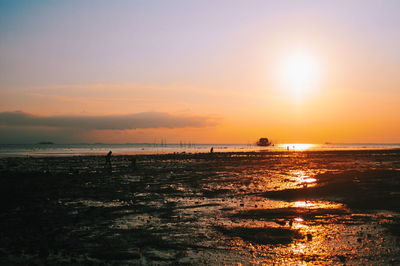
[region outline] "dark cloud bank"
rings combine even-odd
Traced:
[[[194,127],[202,127],[215,124],[215,119],[201,116],[181,116],[158,112],[146,112],[133,114],[119,115],[93,116],[38,116],[22,112],[2,112],[0,115],[0,126],[38,126],[64,128],[73,128],[91,130],[118,130],[143,128],[171,128]]]
[[[217,122],[215,118],[204,116],[198,116],[172,115],[167,113],[157,112],[146,112],[133,114],[117,115],[93,116],[39,116],[23,112],[18,111],[14,112],[0,112],[0,143],[35,141],[40,138],[59,140],[63,141],[68,140],[73,140],[73,135],[79,132],[95,130],[119,130],[140,129],[163,128],[203,127],[215,125]]]

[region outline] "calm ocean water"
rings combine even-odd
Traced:
[[[268,147],[260,147],[255,145],[243,144],[153,144],[0,144],[0,157],[31,156],[61,156],[84,155],[98,155],[105,154],[111,150],[114,155],[143,154],[156,154],[182,152],[192,153],[203,152],[209,152],[212,146],[215,152],[250,151],[255,151],[268,150],[272,151],[293,150],[344,150],[363,149],[367,150],[372,149],[400,149],[400,144],[294,144],[290,144],[278,144]]]

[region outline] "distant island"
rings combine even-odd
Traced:
[[[47,141],[42,141],[44,142],[39,142],[36,144],[40,144],[51,145],[55,143],[48,141]]]

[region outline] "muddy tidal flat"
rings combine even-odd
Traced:
[[[105,156],[34,157],[0,158],[0,265],[189,265],[282,264],[286,265],[313,264],[347,264],[400,265],[400,150],[341,150],[335,151],[300,151],[179,154],[116,156],[111,157],[111,167],[105,163]]]

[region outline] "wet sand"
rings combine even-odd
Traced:
[[[256,152],[200,154],[181,154],[112,156],[112,170],[105,166],[105,158],[100,156],[0,158],[1,235],[0,240],[0,265],[48,264],[55,265],[119,265],[236,264],[274,264],[297,265],[302,263],[323,264],[400,264],[400,150],[357,150],[351,151]],[[136,169],[131,165],[134,157],[137,161]]]

